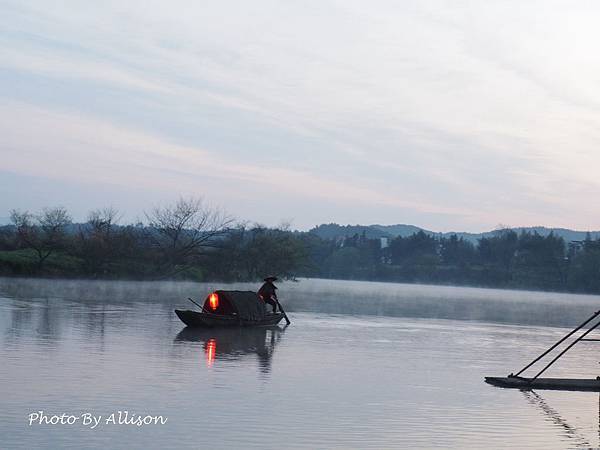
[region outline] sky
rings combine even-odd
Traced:
[[[36,211],[49,206],[65,206],[78,222],[92,209],[113,206],[123,212],[123,222],[139,220],[154,206],[170,204],[180,197],[196,196],[238,218],[271,226],[290,221],[293,228],[308,229],[319,223],[412,224],[436,231],[485,231],[501,226],[546,226],[591,230],[600,229],[600,209],[595,202],[600,196],[600,29],[600,3],[593,1],[429,1],[336,0],[300,1],[112,1],[0,0],[0,219],[14,209]]]

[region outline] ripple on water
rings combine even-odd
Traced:
[[[484,375],[503,375],[519,368],[564,334],[566,329],[424,318],[361,316],[312,312],[292,312],[293,325],[284,331],[181,333],[182,326],[171,310],[199,286],[192,284],[157,286],[120,283],[115,286],[92,283],[80,302],[74,281],[63,287],[52,285],[49,299],[35,293],[37,282],[18,293],[13,281],[0,300],[0,439],[0,448],[80,448],[83,441],[91,448],[345,448],[585,448],[598,446],[599,396],[593,393],[540,392],[530,393],[494,388],[483,383]],[[54,413],[90,411],[105,415],[118,409],[169,416],[167,426],[137,429],[108,427],[93,431],[82,428],[26,427],[27,413],[41,409]],[[582,344],[553,369],[552,376],[598,375],[597,347]],[[442,289],[436,294],[431,287],[410,287],[410,295],[445,303],[451,295],[464,295],[463,302],[478,304],[486,292]],[[496,305],[518,302],[521,295],[505,291],[503,300],[495,290],[491,298]],[[311,303],[301,299],[301,283],[293,286],[293,306]],[[309,285],[305,294],[310,297],[325,286],[318,283]],[[351,296],[344,286],[341,297],[330,301],[342,302]],[[372,283],[356,288],[361,292],[374,289]],[[407,294],[396,292],[402,303]],[[127,300],[145,297],[149,302]],[[397,301],[388,296],[383,303]]]

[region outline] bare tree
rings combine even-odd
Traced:
[[[79,254],[84,262],[84,268],[87,273],[94,276],[106,272],[107,266],[115,255],[116,251],[114,226],[119,222],[120,214],[118,210],[113,207],[108,207],[91,211],[88,215],[87,222],[79,226],[78,245]]]
[[[113,226],[117,224],[121,217],[120,212],[115,208],[113,206],[94,210],[89,212],[87,219],[87,223],[91,229],[92,233],[96,235],[102,235],[106,237],[110,236]]]
[[[12,210],[10,214],[11,220],[15,226],[18,239],[20,243],[23,247],[30,248],[34,250],[38,258],[38,269],[41,270],[44,263],[51,254],[64,246],[65,240],[66,228],[71,222],[71,218],[65,208],[61,207],[44,208],[41,214],[35,215],[27,211],[23,212],[16,210]]]
[[[233,219],[225,214],[222,210],[206,205],[201,198],[192,197],[188,198],[181,197],[175,204],[156,208],[145,214],[149,224],[149,236],[155,247],[159,249],[164,260],[160,264],[162,270],[169,270],[165,275],[173,275],[187,269],[202,256],[214,245],[218,238],[224,234],[233,223]]]

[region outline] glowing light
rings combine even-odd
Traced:
[[[219,303],[219,299],[217,293],[211,293],[209,297],[209,303],[210,307],[212,310],[216,310],[218,307]]]
[[[208,367],[212,366],[214,362],[216,353],[216,341],[215,339],[211,339],[206,343],[205,352],[206,356],[206,360]]]

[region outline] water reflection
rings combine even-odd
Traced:
[[[6,342],[18,347],[22,342],[23,338],[27,338],[34,336],[38,338],[37,342],[42,343],[46,348],[50,348],[54,347],[61,336],[62,328],[61,324],[62,314],[61,310],[53,305],[48,299],[38,301],[34,303],[29,303],[17,302],[0,296],[0,300],[3,301],[3,306],[10,308],[10,319],[7,323],[3,334]]]
[[[569,324],[581,322],[596,307],[588,297],[557,299],[557,295],[491,291],[466,290],[415,286],[329,282],[313,282],[285,285],[286,307],[295,312],[292,329],[185,330],[172,310],[185,305],[185,298],[220,287],[187,283],[132,283],[12,280],[0,282],[0,448],[80,448],[83,441],[89,448],[106,448],[106,442],[119,442],[122,448],[216,448],[281,449],[281,434],[272,432],[273,422],[265,419],[264,411],[285,425],[286,448],[425,448],[479,449],[483,448],[556,449],[597,446],[599,398],[587,393],[542,392],[544,397],[490,388],[480,381],[483,374],[501,372],[514,360],[528,361],[569,330],[454,321],[399,319],[384,315],[429,314],[433,316],[547,322],[547,318]],[[88,411],[109,412],[119,408],[169,416],[168,428],[149,427],[129,431],[122,427],[100,429],[28,427],[23,417],[39,408],[57,411]],[[578,376],[596,377],[598,366],[594,348],[583,346],[568,357],[572,361],[555,368],[558,377],[572,377],[569,367],[577,367]],[[211,434],[198,425],[209,411],[213,419]],[[381,313],[382,317],[352,317],[351,312]],[[563,308],[581,312],[581,317],[557,314]],[[317,313],[326,307],[338,315]]]
[[[105,303],[95,304],[80,304],[76,305],[68,304],[60,299],[40,298],[32,299],[27,303],[20,300],[7,298],[0,296],[3,306],[9,310],[10,318],[5,324],[3,332],[6,342],[15,345],[20,345],[24,343],[24,338],[32,339],[34,343],[49,348],[56,346],[62,340],[64,331],[74,328],[103,345],[107,326],[119,327],[118,314]]]
[[[213,365],[216,353],[216,341],[213,337],[206,342],[204,347],[206,355],[206,361],[208,366],[210,367]]]
[[[541,395],[532,390],[524,390],[521,391],[529,403],[537,407],[551,422],[562,430],[561,436],[562,435],[573,441],[574,444],[579,448],[590,448],[593,446],[584,435],[582,431],[565,420],[558,411],[551,407]],[[599,396],[599,416],[598,420],[599,428],[599,437],[600,435],[600,393]]]
[[[285,327],[274,327],[246,328],[201,329],[187,327],[178,333],[175,339],[175,343],[201,343],[207,367],[212,367],[214,363],[220,359],[236,359],[251,355],[257,355],[260,371],[265,374],[270,373],[273,354],[284,333]]]
[[[13,340],[17,341],[24,333],[24,329],[30,327],[31,322],[33,318],[33,314],[30,307],[15,307],[10,310],[10,325],[6,329],[5,333],[8,340]]]

